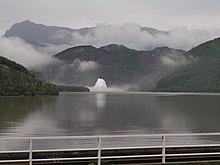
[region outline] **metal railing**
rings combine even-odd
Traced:
[[[102,160],[115,159],[143,158],[161,158],[161,163],[166,164],[166,158],[171,157],[195,156],[209,156],[211,155],[220,156],[220,152],[207,152],[185,153],[166,153],[166,149],[173,148],[179,148],[202,147],[220,147],[220,143],[212,144],[199,144],[169,145],[167,143],[167,139],[171,137],[175,137],[176,139],[186,137],[192,137],[196,136],[198,137],[203,136],[207,137],[216,136],[220,137],[220,133],[191,133],[189,134],[154,134],[132,135],[121,135],[99,136],[64,136],[42,137],[0,137],[0,142],[2,141],[6,142],[7,141],[13,140],[17,141],[22,140],[29,142],[29,148],[25,150],[0,151],[0,154],[27,153],[29,158],[25,159],[9,160],[4,160],[0,159],[0,163],[12,163],[25,162],[30,164],[28,165],[32,165],[33,162],[64,161],[73,161],[96,160],[98,165],[101,165]],[[97,147],[81,148],[77,148],[55,149],[34,149],[33,144],[35,141],[42,140],[42,141],[49,140],[49,141],[54,140],[75,140],[78,139],[80,140],[85,139],[89,139],[96,140],[97,144]],[[125,139],[130,138],[156,138],[161,139],[160,145],[149,146],[147,145],[123,147],[118,146],[116,147],[106,147],[102,146],[102,140],[109,139],[109,138],[113,139],[117,138],[121,138]],[[71,152],[78,151],[76,152],[85,151],[97,151],[97,156],[73,157],[39,158],[33,158],[34,153],[63,152]],[[161,153],[157,154],[144,154],[136,155],[138,154],[130,155],[124,155],[102,156],[103,151],[125,150],[140,149],[161,149]]]

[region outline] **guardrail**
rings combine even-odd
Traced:
[[[220,133],[193,133],[189,134],[155,134],[133,135],[121,135],[99,136],[64,136],[42,137],[0,137],[0,141],[8,141],[13,140],[17,141],[22,140],[29,142],[29,148],[25,150],[1,151],[0,150],[0,155],[3,154],[24,153],[28,153],[28,159],[6,160],[0,160],[0,163],[14,163],[25,162],[30,164],[28,165],[32,165],[33,162],[62,161],[96,160],[98,165],[101,165],[102,160],[115,159],[143,158],[161,158],[161,163],[166,164],[166,158],[171,157],[195,156],[209,156],[211,155],[220,156],[220,152],[205,152],[197,153],[199,152],[193,153],[166,153],[166,150],[170,148],[179,148],[202,147],[220,147],[220,144],[199,144],[193,145],[189,144],[179,145],[167,145],[166,139],[171,137],[175,137],[176,139],[185,137],[202,136],[219,136],[220,138]],[[91,139],[97,141],[96,147],[83,148],[49,149],[33,149],[33,143],[38,140],[44,140],[42,141],[50,140],[48,141],[55,140],[76,140],[78,139],[80,140],[85,139]],[[160,144],[153,146],[149,146],[141,145],[143,146],[121,147],[120,146],[114,147],[106,147],[102,146],[102,140],[109,139],[109,138],[113,139],[117,138],[121,138],[125,139],[130,138],[156,138],[160,139]],[[96,151],[97,155],[96,156],[82,157],[69,157],[65,158],[61,157],[57,158],[33,158],[33,154],[38,153],[61,152],[73,152],[75,151],[79,152],[82,151]],[[144,149],[156,149],[161,149],[161,153],[157,154],[124,155],[102,156],[102,152],[106,151],[121,150]]]

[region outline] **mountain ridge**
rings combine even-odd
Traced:
[[[89,33],[93,30],[97,28],[97,26],[91,27],[85,27],[77,29],[66,27],[53,26],[49,26],[32,22],[30,20],[26,20],[21,22],[13,24],[10,29],[7,30],[3,36],[6,37],[17,37],[21,38],[28,43],[34,46],[35,47],[43,47],[51,44],[58,45],[74,45],[72,35],[73,32],[76,32],[83,36],[84,36]],[[143,27],[139,26],[139,27],[141,31],[145,31],[152,35],[160,33],[165,33],[164,31],[160,31],[156,29],[148,27]],[[106,27],[109,25],[105,25]]]

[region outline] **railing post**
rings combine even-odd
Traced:
[[[98,165],[101,165],[101,137],[99,137],[98,140]]]
[[[165,164],[166,160],[164,159],[166,159],[165,155],[166,143],[166,137],[163,133],[162,138],[162,164]]]
[[[29,165],[32,165],[32,139],[29,139]]]

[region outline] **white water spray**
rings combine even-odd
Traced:
[[[105,80],[100,78],[98,78],[94,86],[95,87],[90,87],[90,90],[93,91],[108,91],[107,85]]]
[[[120,92],[125,91],[128,89],[125,85],[125,87],[119,87],[121,88],[113,86],[109,87],[107,87],[107,84],[105,80],[100,78],[98,78],[94,86],[93,87],[89,87],[90,91],[95,92]]]

